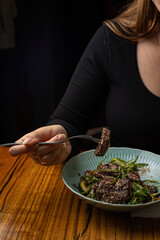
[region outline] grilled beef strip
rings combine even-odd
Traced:
[[[104,156],[104,155],[110,146],[110,139],[111,133],[109,129],[103,128],[102,131],[101,138],[96,149],[95,150],[94,154],[97,156]]]
[[[95,184],[94,188],[94,192],[97,199],[98,200],[105,202],[118,204],[121,203],[125,203],[131,198],[132,194],[132,186],[131,181],[127,178],[118,179],[113,185],[113,183],[115,178],[111,176],[106,176],[105,179],[101,179],[100,181]]]

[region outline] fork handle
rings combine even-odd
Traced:
[[[97,143],[99,143],[99,139],[91,136],[85,135],[75,135],[77,136],[72,136],[63,140],[58,141],[54,142],[39,142],[36,144],[41,145],[48,145],[61,143],[69,140],[78,138],[83,139],[84,139]],[[9,143],[1,144],[0,147],[9,147],[19,145],[23,145],[23,143],[19,143],[13,142],[15,143]]]
[[[69,140],[76,139],[76,138],[88,140],[96,143],[99,143],[99,139],[92,136],[86,135],[75,135],[77,136],[72,136],[68,138],[58,141],[54,142],[40,142],[37,144],[42,145],[46,145],[62,143]]]

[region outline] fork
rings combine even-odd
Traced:
[[[61,143],[65,142],[69,140],[76,139],[76,138],[79,139],[84,139],[97,143],[99,143],[100,140],[99,139],[92,136],[86,135],[74,135],[76,136],[72,136],[59,141],[53,142],[39,142],[36,144],[41,145],[48,145]],[[23,145],[23,141],[22,143],[18,143],[14,142],[15,143],[10,143],[0,144],[0,147],[9,147],[19,145]]]

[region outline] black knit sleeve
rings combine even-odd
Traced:
[[[55,111],[50,118],[48,125],[55,124],[61,124],[67,131],[69,136],[78,134],[82,134],[86,132],[92,119],[100,106],[105,100],[107,96],[108,84],[107,80],[107,76],[109,69],[109,63],[108,59],[109,53],[107,35],[108,37],[108,29],[106,25],[102,25],[97,31],[91,40],[82,56],[78,65],[72,77],[68,87],[63,98]]]

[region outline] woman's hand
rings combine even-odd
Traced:
[[[44,145],[39,146],[36,142],[52,142],[65,139],[67,137],[67,133],[65,129],[60,125],[50,125],[52,126],[48,126],[42,127],[36,130],[25,135],[16,142],[23,142],[24,145],[14,146],[9,149],[9,151],[12,156],[16,156],[22,154],[27,153],[36,163],[41,164],[47,166],[55,165],[56,164],[61,163],[66,160],[70,153],[72,148],[70,142],[68,141],[64,143],[55,144],[51,145]]]

